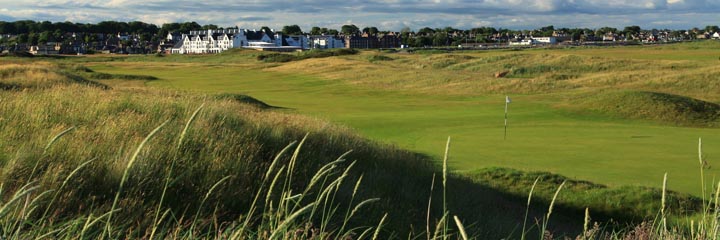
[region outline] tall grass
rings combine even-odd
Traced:
[[[531,228],[538,231],[538,238],[579,234],[586,239],[601,235],[616,239],[647,230],[646,224],[631,229],[590,235],[589,207],[572,208],[572,202],[559,194],[581,184],[563,179],[551,188],[549,202],[532,200],[546,193],[538,176],[519,200],[512,194],[471,181],[450,171],[450,137],[446,143],[442,166],[434,166],[427,157],[366,140],[349,130],[317,119],[264,109],[227,99],[146,89],[112,90],[81,84],[64,84],[62,78],[47,82],[47,87],[29,87],[22,91],[0,90],[2,118],[0,124],[0,226],[3,239],[45,238],[66,239],[82,238],[223,239],[388,239],[407,234],[412,239],[449,239],[498,238],[519,227],[522,218],[522,232],[509,237],[525,239]],[[670,221],[676,195],[665,191],[667,177],[664,177],[660,212],[663,224],[651,223],[657,236],[717,238],[719,185],[713,198],[703,200],[702,216],[695,217],[689,233],[683,231],[684,226]],[[442,197],[434,196],[435,174],[442,170]],[[701,140],[698,147],[702,176],[704,160]],[[49,67],[48,76],[65,70]],[[577,209],[586,211],[583,220],[574,213]],[[547,212],[531,204],[531,200],[543,205]],[[527,220],[537,218],[535,224],[528,227]],[[557,180],[549,174],[546,179]]]

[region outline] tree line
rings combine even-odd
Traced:
[[[23,20],[12,22],[0,21],[0,34],[16,35],[15,43],[23,43],[36,44],[46,42],[60,42],[72,40],[67,38],[67,33],[83,33],[106,34],[128,33],[138,36],[140,42],[157,42],[171,32],[178,32],[185,33],[196,30],[220,29],[219,26],[211,24],[201,25],[196,22],[166,23],[160,26],[139,21],[124,22],[112,21],[104,21],[96,23],[85,23],[59,22]],[[603,27],[595,29],[583,28],[556,28],[552,25],[530,30],[514,30],[490,27],[483,27],[467,29],[457,29],[452,27],[438,28],[425,27],[414,31],[407,27],[401,29],[400,34],[402,44],[412,46],[441,46],[454,45],[464,42],[472,42],[489,43],[497,40],[491,36],[500,35],[515,35],[550,36],[555,32],[561,32],[573,40],[581,40],[589,36],[599,36],[610,33],[628,36],[639,34],[643,30],[638,26],[628,26],[621,30],[616,28],[608,27]],[[312,27],[309,32],[304,31],[297,25],[285,25],[280,32],[287,35],[299,35],[303,34],[318,35],[350,35],[367,34],[372,35],[388,33],[372,26],[360,28],[352,24],[342,25],[339,30],[316,26]],[[720,28],[714,24],[703,29],[696,28],[685,30],[664,30],[676,35],[680,35],[686,32],[719,32]],[[89,42],[94,40],[93,36],[85,35],[82,41]],[[265,26],[261,30],[269,33],[273,30]],[[8,43],[8,38],[0,38],[0,43]]]

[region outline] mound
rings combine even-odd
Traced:
[[[684,126],[716,126],[717,122],[720,117],[720,105],[705,101],[684,96],[664,93],[641,91],[620,91],[603,93],[588,97],[584,100],[580,100],[580,105],[591,111],[595,111],[613,116],[631,119],[650,120]]]
[[[221,94],[216,96],[216,99],[228,99],[241,103],[252,105],[262,109],[277,108],[279,108],[268,104],[264,102],[250,96],[241,94],[235,94],[227,93],[225,94]]]
[[[96,82],[90,81],[80,76],[64,70],[53,64],[36,63],[34,64],[9,64],[0,66],[0,89],[8,90],[15,89],[27,89],[50,88],[55,86],[77,84],[92,86],[103,88],[107,88],[107,86]]]
[[[359,53],[359,51],[355,49],[349,49],[341,48],[343,49],[319,50],[312,50],[298,54],[276,53],[259,54],[256,58],[258,61],[271,62],[284,62],[297,61],[306,59],[317,58],[324,58],[336,56],[353,55]]]
[[[431,55],[425,58],[424,61],[427,61],[433,68],[437,69],[446,68],[456,64],[462,63],[473,58],[474,57],[466,55],[444,54],[439,54],[435,55]]]

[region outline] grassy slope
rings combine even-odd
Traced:
[[[320,166],[332,161],[348,150],[355,150],[345,158],[357,162],[335,199],[341,212],[346,208],[355,181],[362,175],[363,179],[356,201],[379,197],[379,202],[367,206],[351,222],[351,227],[374,226],[384,213],[389,214],[382,237],[403,236],[410,231],[423,236],[428,198],[433,197],[430,224],[432,228],[443,212],[439,178],[434,193],[430,193],[432,177],[437,171],[426,157],[360,138],[347,129],[316,119],[285,113],[280,110],[263,110],[224,95],[206,95],[161,90],[125,88],[110,89],[83,79],[85,73],[47,63],[32,62],[21,66],[14,76],[46,69],[41,85],[28,84],[0,91],[0,164],[0,179],[4,192],[0,205],[9,209],[0,219],[4,232],[14,232],[9,238],[35,238],[46,233],[57,238],[73,238],[84,232],[88,238],[100,237],[105,215],[110,209],[127,165],[141,140],[154,128],[169,120],[167,124],[142,150],[121,193],[114,218],[112,236],[134,238],[147,237],[170,165],[174,166],[169,189],[161,213],[167,209],[169,214],[158,236],[189,238],[215,235],[214,228],[227,226],[231,230],[243,221],[242,216],[247,214],[253,196],[274,155],[292,140],[299,140],[307,132],[311,133],[300,152],[292,186],[297,194]],[[473,235],[497,238],[517,234],[517,226],[524,213],[522,197],[502,192],[452,175],[448,184],[448,206],[452,214],[460,217]],[[555,214],[558,223],[551,227],[567,234],[578,232],[576,208]],[[202,102],[206,105],[191,127],[182,144],[177,145],[186,120]],[[10,201],[26,184],[38,188],[23,202]],[[302,229],[306,220],[320,226],[319,217],[307,220],[305,214],[291,227]],[[188,229],[198,211],[200,233]],[[262,225],[243,235],[252,238],[268,227]],[[531,216],[542,216],[545,205],[539,205],[531,210]],[[0,82],[34,82],[12,77],[2,77]],[[82,225],[94,219],[102,223],[81,231]],[[341,221],[335,217],[327,231],[336,231]],[[289,157],[286,153],[277,167],[288,166]],[[70,127],[76,127],[56,140],[50,139]],[[337,177],[350,162],[338,164]],[[54,203],[46,216],[42,211],[50,202]],[[317,189],[312,189],[307,198],[317,196]],[[121,81],[131,75],[114,75]],[[35,210],[26,213],[23,204]],[[273,212],[265,210],[265,218]],[[59,77],[56,72],[68,74]]]
[[[226,171],[254,165],[252,161],[267,161],[286,138],[297,139],[305,131],[319,132],[310,140],[308,158],[320,158],[317,164],[328,161],[348,148],[358,149],[357,158],[374,160],[360,164],[360,172],[366,173],[369,190],[364,196],[384,196],[382,204],[359,224],[365,224],[390,209],[392,231],[403,232],[411,222],[416,230],[423,222],[424,209],[432,168],[420,167],[410,154],[365,142],[343,129],[329,126],[325,122],[274,112],[260,112],[236,103],[230,98],[151,90],[102,91],[85,87],[70,86],[53,89],[3,92],[4,111],[3,121],[6,143],[17,142],[22,144],[7,144],[0,159],[6,162],[3,178],[14,188],[20,183],[15,176],[25,176],[33,162],[38,160],[38,150],[51,134],[43,134],[44,130],[56,132],[70,125],[81,124],[79,133],[73,133],[57,143],[50,155],[69,164],[50,163],[48,167],[61,175],[79,163],[79,159],[97,156],[101,159],[88,176],[92,181],[80,183],[65,201],[88,194],[96,196],[94,204],[101,211],[117,183],[119,172],[127,155],[146,132],[166,117],[173,117],[168,135],[160,137],[159,145],[171,145],[182,123],[181,116],[187,116],[197,102],[210,102],[210,118],[199,120],[201,126],[214,126],[210,134],[204,127],[190,141],[195,148],[186,153],[199,166],[216,166],[206,169],[185,168],[193,177],[181,177],[179,186],[192,186],[174,194],[196,200]],[[173,66],[164,63],[140,65],[129,58],[116,63],[94,65],[93,69],[115,73],[103,82],[114,85],[133,86],[123,79],[143,78],[127,73],[140,73],[161,78],[151,84],[176,83],[179,88],[200,86],[195,78],[203,75],[207,92],[240,92],[276,97],[268,103],[277,106],[290,107],[350,122],[364,122],[380,136],[388,134],[404,137],[420,128],[423,135],[434,135],[441,131],[456,133],[451,154],[454,166],[470,165],[474,168],[483,164],[465,161],[469,157],[479,157],[467,148],[479,149],[463,143],[468,124],[479,119],[494,119],[496,109],[497,95],[483,96],[461,95],[435,96],[390,90],[379,91],[368,86],[359,86],[307,76],[263,71],[246,54],[239,57],[200,57],[161,59],[184,61],[202,59],[214,60],[226,58],[237,61],[226,65],[236,68],[229,69],[214,64],[178,63]],[[522,218],[524,197],[529,182],[536,174],[520,177],[518,182],[502,180],[498,186],[495,181],[505,175],[518,176],[517,172],[505,170],[492,170],[469,173],[470,178],[453,178],[450,182],[450,210],[466,222],[479,221],[470,228],[475,235],[504,237],[517,227]],[[657,124],[645,122],[615,123],[615,119],[598,116],[573,116],[555,107],[555,103],[564,99],[562,94],[526,95],[514,99],[513,109],[520,107],[518,119],[532,119],[534,124],[518,124],[517,129],[558,128],[558,122],[577,133],[585,123],[616,127],[620,126],[660,128]],[[124,208],[147,208],[157,196],[163,161],[168,161],[167,147],[151,148],[149,159],[160,159],[160,164],[147,160],[135,178]],[[568,201],[561,204],[555,227],[571,232],[576,231],[582,213],[583,202],[594,194],[605,196],[617,190],[612,189],[586,194],[583,185],[572,183]],[[623,201],[624,205],[637,204],[641,215],[651,214],[657,207],[658,190],[646,189],[621,190],[620,195],[640,196],[639,200]],[[248,202],[238,202],[236,197],[248,193],[232,189],[253,183],[232,178],[230,184],[219,193],[218,206],[238,206]],[[534,205],[533,216],[542,214],[558,176],[539,174],[549,179],[539,193],[542,204]],[[637,217],[612,215],[618,212],[611,203],[592,205],[593,212],[616,218]],[[418,137],[414,148],[441,149],[444,139],[426,141]],[[42,170],[43,187],[52,188],[58,176]],[[231,152],[242,152],[239,158],[252,159],[249,163],[239,164],[229,160],[238,157]],[[515,142],[526,150],[543,141],[533,143]],[[480,128],[497,130],[497,124],[485,122]],[[240,170],[244,175],[238,179],[253,179],[251,171]],[[117,153],[111,149],[119,142],[130,142],[121,146]],[[211,136],[229,140],[224,143],[203,136]],[[86,205],[81,204],[81,209],[62,209],[58,211],[81,211]],[[88,74],[88,77],[107,78],[107,75]],[[105,189],[82,188],[91,186],[106,185]],[[499,152],[495,155],[512,156],[513,152]],[[24,117],[23,112],[37,112],[41,113]],[[238,85],[248,87],[246,91],[238,91]],[[234,146],[230,144],[243,139],[242,144]],[[437,190],[434,203],[440,202]],[[236,207],[228,215],[238,214]],[[497,136],[491,136],[489,141],[497,141]],[[35,110],[21,111],[31,106]],[[357,60],[367,60],[363,55]],[[475,109],[485,109],[476,114]],[[568,152],[565,147],[558,152]],[[314,101],[298,101],[307,98]],[[378,118],[386,120],[378,124]]]
[[[151,73],[161,79],[149,85],[210,92],[228,92],[249,94],[273,105],[294,109],[299,112],[330,119],[351,126],[370,138],[398,144],[399,146],[438,157],[441,152],[445,136],[453,136],[455,144],[452,150],[451,167],[460,172],[491,166],[509,167],[524,170],[541,170],[610,185],[659,186],[664,171],[670,174],[670,189],[699,194],[696,138],[704,137],[707,156],[718,155],[719,129],[678,127],[647,120],[625,120],[612,116],[593,113],[578,114],[563,107],[575,103],[567,101],[599,89],[616,88],[676,93],[710,101],[719,100],[714,72],[720,71],[711,55],[720,53],[703,44],[665,46],[660,48],[635,47],[627,48],[482,52],[445,55],[389,54],[394,60],[371,63],[368,59],[377,53],[299,61],[281,65],[258,63],[251,53],[227,54],[217,57],[229,62],[224,67],[212,62],[205,64],[194,63],[199,57],[161,59],[155,58],[126,59],[121,63],[98,63],[91,67],[99,71],[115,73]],[[502,141],[502,110],[505,91],[511,93],[509,140]],[[508,67],[524,74],[506,79],[494,79],[492,73]],[[709,180],[718,175],[717,167],[707,171]],[[571,79],[557,80],[559,75],[568,75]],[[172,65],[168,61],[187,61]],[[538,62],[544,63],[545,67],[536,67]]]

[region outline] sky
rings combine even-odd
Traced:
[[[161,23],[195,21],[202,25],[213,24],[223,27],[237,26],[241,28],[251,29],[266,26],[279,29],[283,26],[296,24],[306,31],[315,26],[339,29],[344,24],[354,24],[360,28],[374,26],[382,30],[398,31],[406,26],[415,31],[424,27],[439,28],[450,26],[461,29],[487,26],[517,30],[537,28],[550,25],[560,28],[597,28],[606,26],[620,28],[636,24],[644,29],[688,29],[694,27],[703,28],[707,25],[720,25],[720,0],[505,0],[376,0],[368,1],[346,0],[310,0],[288,1],[268,0],[238,1],[156,0],[0,0],[0,21],[32,20],[39,21],[67,21],[85,23],[96,23],[102,21],[140,21],[161,25]]]

